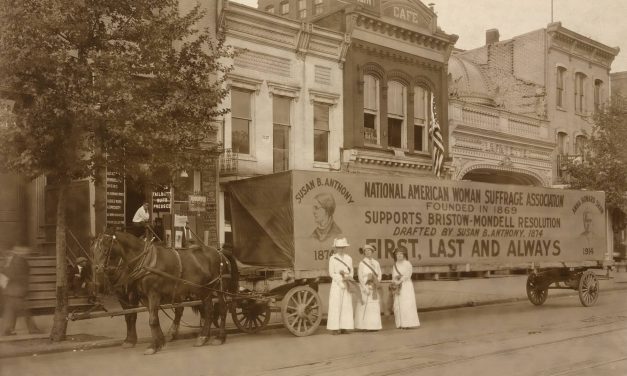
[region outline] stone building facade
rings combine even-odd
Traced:
[[[433,96],[444,138],[444,144],[448,146],[447,63],[457,36],[446,34],[437,25],[437,15],[420,1],[387,1],[344,5],[341,9],[316,18],[314,23],[345,32],[351,38],[344,66],[344,119],[343,170],[353,172],[433,177],[433,165],[431,160],[432,144],[429,134],[429,125],[432,119],[431,100]],[[449,164],[445,163],[444,175],[449,175]]]
[[[232,2],[222,2],[218,27],[226,34],[226,42],[236,50],[238,54],[232,59],[233,70],[228,74],[227,83],[230,93],[222,105],[231,111],[224,118],[219,137],[231,159],[232,170],[223,169],[220,179],[222,183],[232,180],[290,170],[305,170],[328,171],[339,170],[341,166],[341,150],[344,143],[343,80],[342,71],[349,41],[344,32],[330,30],[310,23],[303,23]],[[223,229],[221,242],[228,241],[229,233],[228,202],[221,191],[219,202],[220,223]]]

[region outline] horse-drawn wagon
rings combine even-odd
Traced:
[[[611,263],[612,236],[603,192],[598,192],[400,177],[305,171],[291,171],[231,182],[229,186],[234,255],[241,262],[280,272],[284,282],[267,291],[280,301],[284,325],[295,335],[308,335],[315,331],[324,315],[318,287],[327,282],[327,266],[334,238],[341,233],[353,244],[349,251],[354,260],[358,260],[358,246],[372,243],[377,249],[376,256],[384,269],[391,269],[392,252],[398,247],[407,250],[416,275],[461,274],[471,275],[503,270],[529,274],[526,286],[528,299],[535,305],[544,304],[550,289],[575,289],[583,306],[594,305],[599,295],[599,279],[605,277]]]

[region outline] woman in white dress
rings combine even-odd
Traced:
[[[395,284],[396,290],[394,294],[394,307],[395,324],[397,328],[406,329],[420,326],[417,310],[413,285],[411,280],[412,272],[412,265],[407,259],[407,254],[405,250],[395,249],[394,254],[395,262],[392,269],[392,283]]]
[[[332,331],[332,334],[348,333],[346,331],[354,329],[352,296],[348,288],[348,283],[353,279],[353,268],[352,259],[349,255],[345,253],[345,248],[350,246],[345,238],[338,238],[334,240],[334,249],[335,253],[329,258],[329,274],[332,280],[329,294],[329,298],[327,322],[327,329]]]
[[[358,267],[358,273],[359,281],[362,297],[361,302],[356,303],[355,316],[355,329],[374,331],[382,329],[381,318],[381,311],[379,293],[377,289],[382,277],[381,269],[378,261],[373,258],[375,250],[374,246],[367,244],[360,251],[364,256]]]

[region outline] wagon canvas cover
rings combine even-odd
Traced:
[[[574,263],[602,261],[608,258],[605,196],[603,192],[583,191],[435,179],[309,171],[292,171],[239,181],[231,183],[234,245],[236,254],[241,262],[257,265],[287,267],[300,271],[326,270],[334,237],[345,236],[351,245],[347,251],[355,261],[361,259],[357,249],[367,243],[376,246],[375,256],[383,267],[391,267],[393,249],[400,248],[406,250],[413,266],[480,264],[508,266],[536,263]]]
[[[294,267],[294,231],[293,210],[291,200],[291,174],[287,172],[231,182],[228,187],[230,193],[231,215],[234,252],[236,258],[241,262],[249,265],[286,268]]]

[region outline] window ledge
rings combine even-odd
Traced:
[[[330,169],[331,169],[331,164],[327,162],[318,162],[314,161],[313,163],[313,167],[315,168]]]
[[[568,112],[567,111],[564,107],[558,106],[556,106],[556,110],[564,112]]]
[[[257,160],[255,156],[248,154],[246,154],[236,153],[238,161],[239,160],[248,161],[257,162]]]

